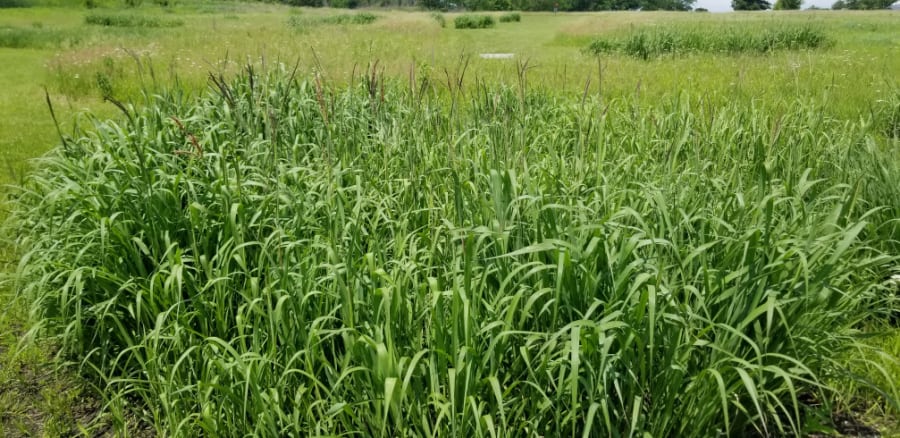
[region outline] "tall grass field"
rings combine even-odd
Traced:
[[[889,73],[899,47],[889,41],[855,53],[846,48],[898,33],[897,25],[877,13],[833,15],[814,22],[796,12],[780,27],[759,13],[715,18],[716,33],[678,17],[671,25],[646,21],[689,14],[523,14],[475,32],[458,25],[474,16],[449,13],[450,27],[426,12],[383,11],[352,13],[251,4],[186,3],[164,13],[149,5],[121,12],[109,6],[8,37],[5,50],[54,53],[43,69],[47,88],[22,92],[52,106],[41,134],[53,146],[12,167],[16,177],[5,193],[9,308],[25,308],[16,337],[53,346],[52,360],[90,387],[97,413],[79,433],[90,436],[97,422],[116,436],[484,436],[605,437],[818,436],[843,432],[842,418],[890,433],[900,413],[900,317],[900,89]],[[243,52],[193,68],[177,62],[209,55],[195,29],[245,35],[260,22],[272,22],[284,40],[253,59]],[[857,87],[835,67],[865,65],[876,80]],[[521,38],[531,31],[549,50],[531,59]],[[434,46],[401,63],[406,46],[389,44],[394,39]],[[76,44],[53,46],[77,29],[91,29]],[[479,59],[474,53],[509,51],[514,59]],[[322,50],[343,41],[356,56]],[[106,45],[113,38],[125,38],[120,56]],[[292,62],[281,55],[308,44]],[[29,12],[55,15],[53,7]]]

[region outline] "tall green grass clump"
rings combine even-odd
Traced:
[[[746,53],[763,54],[781,50],[800,50],[826,47],[832,43],[821,28],[808,24],[785,24],[767,25],[749,24],[721,26],[708,26],[701,28],[674,26],[658,28],[639,28],[622,37],[605,38],[597,39],[587,48],[592,54],[621,53],[644,60],[669,55],[679,55],[695,53],[735,54]]]
[[[512,13],[507,13],[500,16],[498,21],[502,23],[507,22],[520,22],[521,20],[521,14],[517,12],[510,12]]]
[[[457,16],[454,20],[454,27],[457,29],[478,29],[491,28],[495,26],[496,22],[492,16],[488,15],[465,14]]]
[[[174,27],[182,26],[184,24],[183,20],[156,17],[143,15],[131,14],[92,13],[85,16],[85,24],[111,27],[138,27],[151,28]]]
[[[32,2],[28,0],[0,0],[0,8],[25,8],[33,6]]]
[[[167,436],[298,436],[321,435],[406,436],[680,436],[801,434],[841,396],[826,385],[866,362],[860,328],[884,320],[897,303],[883,281],[896,269],[899,231],[892,227],[900,192],[896,143],[883,142],[867,123],[827,119],[821,106],[798,102],[780,115],[735,102],[706,113],[701,102],[683,95],[646,108],[624,100],[579,106],[577,98],[484,85],[448,99],[437,91],[367,83],[343,89],[275,74],[213,81],[213,90],[195,99],[171,92],[118,121],[98,121],[64,139],[15,195],[12,222],[21,256],[17,293],[32,304],[36,330],[56,337],[64,355],[103,389],[106,407],[121,422],[130,409]],[[878,389],[888,404],[898,392],[887,377]]]
[[[342,14],[325,17],[321,19],[324,24],[345,25],[352,25],[369,24],[373,22],[377,19],[377,15],[367,12],[360,12],[362,13],[350,14]]]
[[[377,20],[378,16],[374,14],[366,12],[352,14],[343,14],[319,17],[315,16],[295,15],[291,16],[288,22],[289,26],[301,30],[305,28],[322,25],[361,25],[370,24]]]
[[[872,107],[874,125],[888,138],[900,139],[900,88],[894,88],[883,95]]]
[[[446,20],[445,16],[441,13],[437,12],[432,12],[430,15],[432,18],[434,20],[439,24],[441,28],[445,28],[446,26]]]
[[[0,26],[0,47],[9,48],[30,48],[45,49],[77,46],[84,42],[87,38],[84,32],[64,31],[33,26],[28,28],[24,27]]]

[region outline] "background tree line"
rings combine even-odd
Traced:
[[[590,11],[613,10],[669,10],[682,11],[691,10],[693,3],[697,0],[280,0],[280,2],[298,6],[320,6],[343,7],[384,6],[419,6],[427,9],[444,10],[463,8],[469,10],[510,10],[533,11]]]
[[[436,10],[453,10],[457,9],[480,10],[559,11],[586,11],[652,10],[691,11],[696,0],[257,0],[262,2],[287,4],[293,6],[351,8],[364,7],[419,7]],[[765,10],[769,9],[784,10],[800,9],[804,0],[775,0],[774,6],[769,0],[732,0],[731,5],[734,10]],[[831,9],[887,9],[894,0],[836,0]],[[28,7],[34,0],[0,0],[0,7]],[[146,0],[148,2],[166,6],[174,5],[178,0]],[[145,0],[122,0],[127,6],[134,7],[146,2]],[[89,8],[97,6],[103,0],[80,0]],[[701,8],[697,11],[706,11]]]
[[[462,9],[473,10],[572,11],[660,10],[691,11],[696,0],[263,0],[274,1],[299,6],[361,7],[378,6],[416,6],[438,10]],[[795,10],[801,8],[803,0],[775,0],[774,4],[766,0],[732,0],[731,5],[734,10],[765,10],[773,8],[777,10]],[[831,9],[885,9],[895,0],[837,0]]]
[[[854,10],[871,9],[886,9],[896,0],[838,0],[832,5],[832,9],[850,9]]]

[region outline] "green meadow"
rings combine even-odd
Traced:
[[[892,11],[503,13],[438,13],[419,10],[298,8],[265,3],[186,0],[167,7],[147,3],[134,9],[103,1],[92,9],[50,1],[0,10],[0,178],[3,185],[3,308],[0,330],[0,435],[5,436],[772,436],[896,436],[900,431],[900,17]]]

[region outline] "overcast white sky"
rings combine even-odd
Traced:
[[[731,11],[731,0],[697,0],[692,7],[697,8],[705,8],[714,12],[718,12]],[[813,5],[823,8],[830,8],[835,0],[803,0],[801,8],[805,9]],[[774,4],[774,0],[769,0],[770,2]]]

